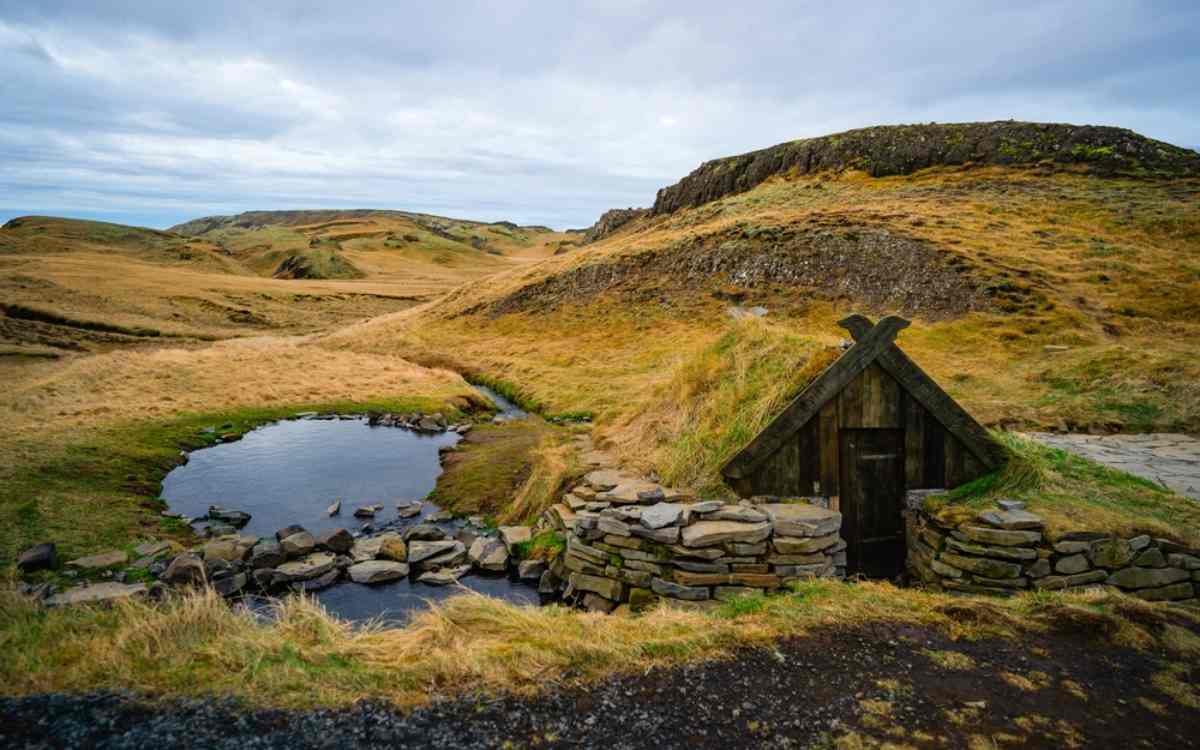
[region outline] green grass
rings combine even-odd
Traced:
[[[452,406],[436,399],[415,398],[362,402],[331,402],[300,404],[291,407],[242,409],[199,414],[183,414],[169,420],[133,422],[101,428],[66,442],[36,438],[6,445],[4,463],[0,465],[0,570],[14,562],[17,554],[28,545],[49,540],[57,543],[62,560],[116,548],[144,538],[185,538],[189,530],[159,516],[165,505],[159,497],[162,478],[180,462],[180,452],[212,445],[223,436],[241,435],[258,426],[305,411],[360,413],[368,411],[423,412],[441,411],[454,420],[461,416]]]
[[[528,541],[519,543],[515,546],[514,553],[518,559],[553,559],[563,552],[566,546],[566,539],[560,532],[549,530],[538,534]]]
[[[1094,531],[1129,537],[1143,533],[1172,539],[1189,546],[1200,547],[1200,504],[1140,477],[1111,468],[1068,452],[1008,433],[992,433],[1007,451],[1010,457],[1004,468],[927,501],[926,509],[950,523],[959,523],[972,517],[979,511],[993,508],[996,499],[1007,498],[1025,500],[1030,511],[1042,516],[1047,522],[1046,533],[1052,539],[1071,531]]]

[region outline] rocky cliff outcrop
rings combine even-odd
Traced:
[[[828,136],[799,140],[736,156],[706,162],[682,180],[659,191],[650,215],[661,215],[751,189],[772,176],[786,173],[807,174],[830,170],[862,169],[874,176],[908,174],[924,168],[942,165],[987,164],[991,165],[1082,164],[1101,174],[1184,176],[1200,174],[1200,154],[1116,127],[1002,121],[985,123],[939,124],[870,127]]]
[[[610,234],[631,221],[649,214],[650,209],[644,208],[627,208],[625,209],[612,209],[603,213],[596,223],[584,233],[584,243],[596,241]]]

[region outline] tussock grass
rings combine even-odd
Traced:
[[[1001,497],[1025,500],[1031,511],[1045,518],[1047,536],[1054,538],[1071,531],[1097,531],[1128,537],[1144,534],[1174,539],[1187,545],[1200,545],[1200,507],[1193,501],[1147,480],[1011,433],[997,432],[992,434],[1005,448],[1010,459],[1002,469],[951,491],[944,496],[929,498],[926,507],[949,524],[968,520]]]
[[[237,695],[259,704],[288,706],[341,705],[369,695],[407,706],[422,703],[434,696],[513,691],[529,695],[550,685],[683,662],[729,656],[739,648],[763,646],[783,637],[802,637],[822,627],[848,628],[886,622],[934,628],[956,639],[1017,638],[1055,626],[1067,611],[1086,610],[1103,619],[1120,620],[1128,607],[1137,608],[1141,621],[1126,621],[1098,639],[1146,648],[1157,648],[1167,623],[1200,617],[1108,593],[1068,594],[994,601],[895,588],[889,584],[816,581],[798,586],[792,594],[755,599],[759,605],[712,615],[663,606],[636,617],[577,613],[558,607],[523,607],[469,592],[432,606],[403,628],[353,627],[332,617],[311,600],[298,597],[283,601],[270,619],[234,609],[210,591],[172,597],[160,604],[126,601],[109,608],[87,607],[45,611],[7,588],[0,593],[0,692],[8,695],[47,690],[130,689],[166,695],[190,695],[215,691]]]

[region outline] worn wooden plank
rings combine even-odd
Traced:
[[[828,402],[821,410],[819,416],[820,468],[822,494],[829,498],[839,495],[839,427],[840,419],[838,411],[838,400],[834,399]]]
[[[893,377],[877,364],[871,366],[877,371],[876,380],[879,392],[878,400],[879,408],[877,415],[877,425],[882,428],[903,428],[902,394],[904,391]]]
[[[839,414],[839,428],[859,428],[863,426],[863,405],[864,372],[845,385],[837,397]]]
[[[910,489],[925,488],[923,457],[924,453],[924,408],[901,389],[902,410],[904,418],[906,467],[905,465],[906,487]]]
[[[798,494],[803,496],[821,494],[820,444],[820,415],[818,414],[808,421],[798,434],[796,440],[800,461],[800,472],[797,484]]]
[[[944,441],[945,451],[945,484],[946,488],[952,488],[962,483],[963,469],[963,455],[964,449],[961,443],[952,436],[948,435]]]
[[[744,449],[726,464],[721,471],[727,477],[741,477],[753,472],[767,457],[773,453],[845,386],[891,345],[899,331],[908,326],[910,322],[896,316],[887,316],[859,339],[857,343],[845,352],[810,384],[803,392]]]
[[[995,469],[1004,463],[1005,457],[1003,451],[990,437],[985,429],[958,404],[926,373],[892,343],[883,349],[876,360],[881,367],[889,373],[951,433],[989,469]],[[838,323],[846,328],[856,340],[865,340],[873,330],[870,319],[860,315],[852,315]]]
[[[952,439],[939,422],[925,410],[923,417],[923,488],[934,488],[945,487],[945,443],[948,438]]]

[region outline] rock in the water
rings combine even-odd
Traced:
[[[316,548],[316,542],[312,534],[304,530],[300,531],[280,540],[280,545],[286,557],[291,558],[299,557],[310,553]]]
[[[112,582],[105,582],[97,584],[69,589],[65,591],[50,597],[45,601],[48,606],[60,606],[77,604],[110,602],[142,594],[146,591],[147,587],[143,584],[127,584]]]
[[[251,550],[247,562],[252,569],[269,568],[274,568],[286,562],[286,557],[280,544],[274,540],[264,539],[257,542]]]
[[[339,514],[342,506],[342,500],[337,498],[331,505],[327,507],[326,512],[327,516],[331,517]]]
[[[444,554],[453,550],[457,547],[463,547],[462,543],[452,540],[440,540],[438,541],[413,541],[408,544],[408,556],[407,563],[412,564],[417,564]]]
[[[399,562],[407,562],[407,546],[399,535],[393,533],[383,534],[379,547],[378,552],[376,556],[381,559]]]
[[[226,537],[205,543],[201,554],[206,562],[215,561],[238,562],[242,561],[256,544],[257,540],[252,537]]]
[[[360,506],[354,510],[354,516],[361,518],[372,518],[382,509],[382,505],[376,504]]]
[[[74,559],[67,562],[68,566],[86,571],[101,570],[127,564],[129,555],[123,551],[115,550]]]
[[[502,572],[507,570],[509,556],[503,542],[493,537],[478,537],[473,543],[468,552],[468,557],[474,566],[483,570],[495,572]]]
[[[236,528],[244,527],[251,519],[251,515],[243,511],[224,508],[223,506],[213,505],[208,508],[208,518],[217,521],[228,524]]]
[[[706,547],[727,542],[754,543],[764,540],[771,534],[771,525],[767,523],[744,523],[732,521],[700,521],[682,529],[681,542],[686,547]]]
[[[322,532],[317,536],[316,541],[317,546],[338,553],[345,553],[350,551],[356,541],[347,529],[341,528],[336,529],[328,530]]]
[[[290,536],[307,531],[301,525],[293,524],[276,530],[275,537],[278,542]]]
[[[421,523],[405,530],[402,535],[403,541],[410,543],[414,541],[438,541],[447,539],[449,536],[446,531],[434,525],[426,523]]]
[[[57,566],[58,561],[56,545],[52,543],[41,543],[26,549],[18,557],[17,566],[20,571],[26,573],[44,569],[51,569]]]
[[[340,569],[335,568],[315,578],[294,582],[291,585],[293,590],[309,593],[325,589],[337,582],[341,575]]]
[[[443,568],[436,571],[429,571],[421,574],[416,581],[430,585],[447,585],[457,583],[458,579],[470,572],[471,565],[462,565],[462,566]]]
[[[398,562],[381,560],[374,560],[354,564],[347,569],[347,573],[352,581],[362,584],[375,584],[407,577],[410,568],[407,564]]]
[[[203,583],[206,579],[206,569],[204,563],[199,556],[191,553],[184,553],[175,557],[168,566],[160,578],[165,582],[176,585]]]
[[[543,574],[546,570],[546,563],[542,560],[523,560],[518,565],[518,577],[522,580],[540,580]]]
[[[316,578],[335,568],[336,559],[334,555],[324,552],[310,554],[300,559],[285,563],[275,568],[275,583],[281,583]]]
[[[682,519],[683,505],[673,503],[660,502],[642,509],[639,521],[645,528],[653,530],[675,525]]]
[[[418,501],[408,503],[399,505],[398,510],[398,514],[400,518],[410,518],[419,515],[423,507],[423,503]]]

